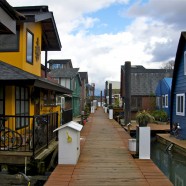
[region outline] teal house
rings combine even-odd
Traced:
[[[67,88],[68,86],[68,89],[72,90],[72,103],[73,117],[75,117],[81,114],[80,104],[81,100],[81,80],[78,70],[79,72],[79,68],[55,68],[57,69],[52,69],[50,73],[51,77],[52,77],[56,80],[57,80],[60,85],[62,85]]]

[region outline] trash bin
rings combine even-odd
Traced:
[[[134,151],[135,153],[136,149],[136,139],[129,139],[128,141],[128,145],[129,151]]]

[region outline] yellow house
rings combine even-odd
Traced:
[[[1,21],[0,23],[0,27],[4,28],[4,31],[0,32],[0,129],[1,133],[0,150],[0,164],[3,164],[6,158],[6,163],[12,163],[16,161],[17,164],[21,164],[25,162],[24,157],[35,158],[44,148],[48,148],[51,143],[54,143],[56,136],[53,132],[54,129],[60,125],[60,107],[56,105],[56,95],[71,94],[71,90],[59,85],[48,77],[47,60],[48,51],[61,51],[61,45],[57,29],[53,15],[53,13],[48,10],[48,6],[17,7],[13,8],[5,1],[0,1],[0,13],[3,12],[4,18],[9,20],[12,24],[11,28]],[[41,69],[41,51],[45,51],[45,69],[43,73]],[[14,154],[9,158],[7,158],[6,152]],[[15,155],[15,150],[19,155],[19,161]]]

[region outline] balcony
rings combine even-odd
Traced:
[[[0,137],[1,135],[0,142],[0,157],[7,155],[7,154],[17,156],[32,157],[34,158],[45,149],[47,149],[51,143],[57,139],[57,133],[53,133],[53,130],[57,128],[58,126],[58,112],[52,112],[54,113],[42,114],[44,115],[25,116],[5,115],[0,117]],[[3,157],[0,162],[1,163],[3,163]]]

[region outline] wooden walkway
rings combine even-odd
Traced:
[[[150,186],[155,186],[168,186],[172,185],[171,183],[157,167],[151,160],[145,160],[133,159],[133,158],[128,150],[128,139],[131,137],[124,130],[116,121],[108,119],[108,114],[105,114],[102,108],[99,108],[91,117],[89,122],[83,127],[81,134],[81,152],[79,160],[77,165],[58,165],[49,178],[45,184],[45,186],[99,186]]]

